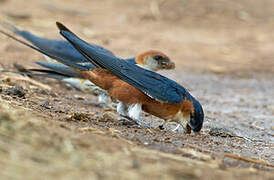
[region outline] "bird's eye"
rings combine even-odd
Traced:
[[[164,59],[163,58],[163,57],[158,55],[156,56],[154,56],[154,58],[156,61]]]

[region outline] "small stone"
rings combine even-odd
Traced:
[[[42,104],[41,105],[41,106],[47,109],[51,109],[50,102],[51,101],[47,100]]]
[[[85,100],[85,98],[81,96],[76,94],[76,95],[73,96],[78,100]]]
[[[160,130],[164,130],[164,124],[162,124],[158,126]]]
[[[210,135],[213,136],[228,137],[234,137],[236,136],[235,133],[234,133],[227,129],[222,127],[221,128],[219,127],[212,127],[209,132]]]
[[[90,113],[92,114],[84,113],[74,113],[65,119],[67,120],[65,121],[69,121],[80,122],[78,121],[86,122],[90,120],[90,118],[95,114]]]
[[[20,87],[11,87],[13,88],[9,88],[6,90],[8,95],[16,96],[20,97],[20,98],[25,96],[25,94],[24,90]]]
[[[103,113],[103,119],[104,121],[108,121],[109,120],[113,122],[117,122],[119,117],[118,115],[110,111],[107,111]]]

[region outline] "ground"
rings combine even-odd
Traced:
[[[128,1],[124,0],[64,1],[35,1],[1,0],[0,5],[0,22],[8,22],[47,38],[61,38],[54,23],[59,20],[84,39],[103,46],[111,50],[119,57],[130,57],[149,49],[158,49],[167,54],[176,64],[176,69],[172,72],[159,72],[185,86],[203,105],[205,113],[205,122],[201,133],[187,135],[169,130],[174,124],[164,125],[164,130],[159,128],[163,121],[154,117],[146,115],[143,118],[152,125],[154,129],[137,128],[118,121],[113,110],[107,110],[98,106],[96,97],[75,90],[63,83],[53,80],[40,78],[32,79],[14,74],[0,73],[0,157],[1,177],[8,179],[20,179],[24,176],[28,179],[46,178],[71,179],[81,178],[98,179],[138,179],[143,178],[166,179],[273,179],[274,155],[273,145],[274,127],[273,121],[274,109],[273,77],[274,71],[274,54],[273,13],[274,3],[270,0],[243,0],[239,1],[217,0],[204,1],[170,0],[153,1],[137,0]],[[3,36],[0,36],[0,61],[2,69],[14,70],[13,63],[19,63],[27,67],[36,67],[33,62],[44,59],[41,55]]]

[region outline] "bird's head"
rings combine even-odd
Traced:
[[[198,101],[195,98],[191,97],[189,99],[185,98],[181,105],[180,111],[176,114],[174,120],[182,126],[186,133],[191,133],[191,130],[195,132],[199,132],[201,129],[203,125],[204,115],[202,107]]]
[[[169,70],[170,69],[174,69],[175,67],[175,63],[170,60],[168,56],[163,53],[159,51],[154,50],[150,50],[143,53],[136,57],[135,60],[138,65],[146,69],[153,71],[161,70],[165,69]]]
[[[194,111],[190,116],[190,122],[189,124],[191,128],[194,132],[199,132],[201,129],[203,125],[204,118],[204,114],[203,109],[201,105],[197,100],[193,98],[193,101]]]

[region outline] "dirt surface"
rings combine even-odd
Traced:
[[[45,178],[72,179],[80,178],[101,179],[138,179],[142,178],[171,179],[273,179],[274,161],[274,85],[273,81],[274,65],[273,2],[269,0],[256,1],[244,0],[240,1],[216,0],[205,1],[170,0],[154,1],[136,0],[128,1],[124,0],[64,1],[41,1],[29,0],[27,4],[23,1],[13,0],[0,2],[0,22],[9,22],[43,37],[60,38],[54,22],[58,21],[63,22],[82,38],[108,48],[121,57],[130,57],[149,49],[158,49],[169,55],[176,64],[176,71],[160,73],[178,82],[188,89],[203,105],[205,113],[205,122],[201,133],[189,135],[170,131],[175,124],[164,124],[161,119],[146,115],[143,118],[152,125],[154,129],[137,128],[119,120],[114,109],[104,109],[97,102],[97,97],[77,91],[65,84],[54,80],[39,78],[34,79],[9,73],[0,73],[0,168],[1,177],[8,179],[19,179],[23,176],[29,179]],[[33,62],[44,59],[41,55],[1,35],[0,40],[0,62],[3,69],[13,70],[13,63],[19,63],[27,67],[37,67]]]

